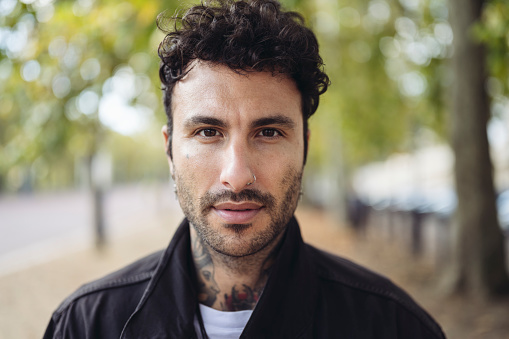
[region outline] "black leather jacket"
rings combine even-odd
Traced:
[[[342,258],[329,254],[303,243],[297,222],[293,217],[289,224],[277,259],[272,269],[264,291],[240,338],[385,338],[396,339],[445,338],[438,324],[404,292],[385,278]],[[153,254],[101,279],[83,286],[64,301],[54,313],[43,338],[134,338],[196,338],[193,322],[197,309],[196,275],[191,255],[188,221],[184,220],[166,250]]]

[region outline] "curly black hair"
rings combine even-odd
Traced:
[[[304,19],[299,13],[282,10],[280,3],[274,0],[214,0],[189,8],[182,17],[175,16],[169,19],[162,13],[157,17],[157,27],[167,34],[159,46],[158,53],[161,60],[159,73],[163,88],[163,100],[168,122],[168,153],[171,157],[171,143],[173,124],[171,108],[172,91],[175,84],[187,74],[190,63],[196,59],[224,65],[235,71],[243,73],[265,71],[287,75],[295,81],[302,97],[302,110],[304,125],[304,158],[307,153],[307,141],[308,119],[317,109],[320,95],[326,91],[329,85],[329,79],[323,70],[323,61],[319,54],[318,42],[313,32],[304,26]],[[168,22],[173,22],[173,27],[167,28]]]

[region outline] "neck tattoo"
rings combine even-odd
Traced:
[[[236,284],[232,281],[231,288],[221,288],[216,280],[217,276],[216,267],[209,250],[200,237],[192,230],[192,234],[191,241],[193,258],[197,272],[198,282],[198,301],[202,304],[223,311],[230,311],[253,310],[257,303],[262,293],[270,271],[270,267],[273,261],[271,255],[263,262],[262,269],[258,281],[252,286],[245,284]]]

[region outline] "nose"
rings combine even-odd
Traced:
[[[248,146],[237,143],[231,143],[225,151],[220,179],[222,184],[223,185],[236,192],[240,191],[246,187],[254,183],[255,179],[254,174],[250,166],[250,161],[251,155]]]

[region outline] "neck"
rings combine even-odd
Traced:
[[[198,278],[198,301],[202,304],[223,311],[253,310],[264,289],[272,265],[275,259],[282,235],[277,238],[273,243],[255,254],[243,257],[233,257],[216,252],[206,243],[201,238],[196,232],[193,226],[190,226],[191,242],[191,247]]]

